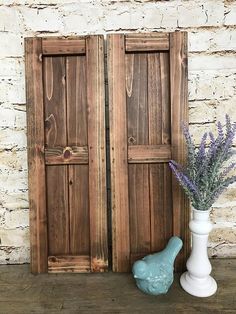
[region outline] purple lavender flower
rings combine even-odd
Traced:
[[[216,138],[213,136],[212,132],[209,132],[210,144],[208,148],[206,143],[207,137],[207,133],[204,133],[199,148],[194,143],[187,127],[183,124],[183,132],[188,149],[187,164],[185,167],[172,160],[168,163],[174,174],[195,208],[199,210],[206,210],[210,208],[216,199],[228,185],[236,181],[236,176],[229,176],[230,171],[236,167],[236,163],[232,163],[225,167],[225,163],[228,162],[232,154],[232,146],[236,131],[236,123],[232,124],[228,115],[226,115],[225,134],[222,124],[218,121],[217,126],[218,134]]]

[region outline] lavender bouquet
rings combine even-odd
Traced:
[[[228,163],[233,154],[232,146],[234,137],[236,132],[236,123],[232,123],[228,115],[226,115],[225,132],[220,121],[217,125],[218,133],[216,139],[211,132],[209,132],[210,144],[207,145],[208,132],[204,134],[199,147],[196,146],[188,129],[184,124],[183,131],[187,147],[187,165],[184,167],[172,160],[168,163],[192,204],[195,209],[205,211],[210,209],[215,201],[224,190],[231,184],[236,181],[236,176],[230,176],[230,172],[235,168],[236,163]]]

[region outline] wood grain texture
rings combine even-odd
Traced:
[[[49,149],[57,147],[67,147],[67,133],[65,128],[67,119],[66,110],[66,79],[65,81],[66,75],[65,58],[56,56],[57,57],[44,57],[44,61],[43,65],[44,73],[43,81],[44,87],[44,91],[45,133],[45,147]]]
[[[125,68],[125,50],[124,35],[117,34],[115,35],[108,35],[107,43],[108,45],[108,70],[109,92],[109,107],[110,129],[110,149],[111,171],[111,187],[112,209],[112,269],[116,272],[126,272],[130,270],[130,241],[129,218],[128,182],[127,149],[127,128],[126,113]]]
[[[168,162],[171,158],[171,146],[169,145],[129,145],[128,150],[128,163],[151,163],[164,162]]]
[[[46,274],[39,276],[32,276],[29,272],[29,265],[1,265],[0,296],[1,312],[5,314],[11,313],[17,314],[28,313],[47,314],[45,313],[55,314],[59,313],[66,314],[129,314],[141,314],[145,313],[150,314],[165,314],[169,313],[178,314],[235,314],[235,303],[236,283],[235,279],[236,259],[224,259],[216,258],[211,260],[213,269],[212,276],[217,279],[218,289],[217,293],[211,297],[202,299],[187,294],[181,287],[179,283],[179,278],[180,274],[175,274],[173,284],[167,295],[161,295],[156,297],[152,297],[142,293],[136,287],[132,274],[119,274],[112,272],[104,274],[93,274],[73,275],[69,273],[61,275],[53,274]]]
[[[66,58],[67,92],[67,125],[68,141],[70,145],[80,147],[88,145],[87,127],[88,127],[87,118],[87,91],[86,76],[87,78],[86,69],[86,56],[71,56]]]
[[[105,131],[105,99],[104,76],[104,47],[103,36],[89,36],[86,41],[86,57],[87,79],[87,87],[88,117],[88,136],[89,158],[89,196],[90,218],[90,239],[91,261],[91,270],[99,272],[106,271],[108,266],[108,250],[107,227],[107,206],[106,183],[106,154]]]
[[[173,222],[172,213],[172,200],[171,177],[171,173],[168,164],[154,164],[149,166],[150,175],[149,179],[150,189],[150,197],[151,229],[151,252],[156,252],[162,250],[166,245],[168,241],[172,235]]]
[[[148,53],[148,86],[147,84],[148,92],[148,105],[149,127],[148,133],[149,135],[149,145],[170,144],[171,133],[170,130],[170,116],[171,118],[170,109],[170,89],[169,58],[169,53],[165,52],[165,53]]]
[[[36,273],[42,273],[47,271],[47,228],[46,205],[45,180],[45,174],[44,157],[43,153],[44,147],[43,100],[42,71],[42,44],[40,38],[27,38],[25,41],[25,54],[26,76],[27,120],[28,146],[28,160],[29,182],[29,197],[30,219],[30,236],[31,258],[31,272]]]
[[[170,144],[171,143],[170,120],[171,116],[170,103],[170,86],[169,82],[170,78],[169,69],[169,52],[162,52],[158,53],[148,53],[148,91],[149,125],[149,143],[150,147],[156,147],[153,145],[159,145],[161,148],[160,154],[166,153],[167,158],[159,161],[168,162],[171,158],[171,152],[172,148]],[[171,175],[168,164],[151,164],[149,167],[150,203],[151,227],[151,252],[154,252],[162,250],[172,235],[172,204]]]
[[[66,127],[67,119],[66,96],[66,62],[65,57],[45,57],[43,66],[44,72],[44,101],[45,123],[45,145],[47,149],[55,150],[58,147],[67,147],[67,134]],[[67,166],[46,166],[47,205],[48,225],[48,238],[49,254],[68,254],[70,250],[69,225],[68,182],[68,170]]]
[[[49,37],[47,38],[43,38],[42,41],[42,51],[43,55],[69,55],[74,54],[78,55],[81,54],[85,54],[85,38],[65,38],[53,37]]]
[[[137,54],[126,54],[126,95],[127,115],[128,141],[129,145],[128,148],[135,144],[138,148],[139,145],[143,147],[148,144],[148,101],[147,86],[148,82],[147,61],[147,54],[135,53]],[[130,246],[131,254],[150,253],[150,218],[149,195],[149,167],[147,164],[133,165],[129,164],[128,168],[129,174],[129,198],[130,232]]]
[[[170,70],[171,104],[171,131],[172,153],[172,159],[182,164],[186,162],[186,149],[183,134],[181,128],[181,122],[188,122],[188,113],[187,70],[187,32],[176,32],[170,34]],[[173,234],[181,237],[184,242],[184,247],[177,259],[176,266],[177,271],[181,271],[185,268],[186,256],[188,256],[190,245],[190,240],[188,228],[187,228],[189,220],[189,205],[186,197],[174,176],[172,179],[173,201]]]
[[[129,164],[129,199],[130,221],[130,245],[131,255],[136,254],[144,256],[150,253],[150,220],[149,187],[149,166],[143,164],[139,165],[135,165]]]
[[[81,164],[83,163],[88,164],[88,142],[87,91],[86,68],[86,56],[71,56],[66,58],[66,69],[67,79],[66,83],[67,89],[67,129],[68,143],[77,149],[77,160],[71,156],[71,162],[78,165],[69,165],[69,199],[70,221],[70,254],[79,255],[90,255],[90,238],[89,205],[89,170],[88,166]]]
[[[127,34],[125,37],[125,48],[127,52],[132,52],[143,51],[147,52],[148,51],[158,51],[169,50],[169,34],[167,33],[150,33],[148,34]]]
[[[68,166],[47,166],[46,172],[47,194],[47,204],[48,226],[48,251],[49,255],[64,255],[69,254],[70,250],[70,240],[69,233],[70,235],[69,224],[68,185]]]
[[[46,149],[45,150],[45,159],[46,165],[50,165],[69,164],[88,164],[88,148],[89,147],[85,146],[80,147],[74,146],[70,147],[57,147]]]
[[[51,273],[66,273],[70,272],[75,273],[89,273],[90,271],[90,256],[88,255],[81,255],[77,256],[73,255],[67,255],[65,256],[49,256],[48,259],[48,272]]]
[[[88,178],[88,166],[86,165],[75,166],[71,165],[69,168],[69,195],[70,217],[70,229],[69,227],[70,235],[70,254],[77,255],[90,255],[90,234],[89,211],[89,193],[88,189],[89,185]]]

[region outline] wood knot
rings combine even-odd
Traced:
[[[136,140],[135,138],[131,136],[131,137],[128,138],[128,143],[132,145],[135,144]]]
[[[66,147],[63,152],[63,155],[64,159],[69,159],[71,157],[72,153],[72,149],[70,147]]]

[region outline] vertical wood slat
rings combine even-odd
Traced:
[[[70,253],[69,221],[68,186],[68,166],[64,165],[58,166],[47,166],[46,174],[47,182],[47,196],[48,230],[48,251],[49,255],[66,255]]]
[[[112,255],[113,271],[118,272],[126,272],[130,270],[130,242],[129,219],[128,179],[127,154],[127,132],[126,109],[125,73],[125,48],[124,35],[108,35],[108,69],[109,91],[109,103],[110,133],[110,149],[111,171],[111,187],[112,209],[112,231],[113,235],[112,240]]]
[[[133,143],[136,145],[147,145],[149,140],[148,135],[148,96],[147,92],[148,80],[147,54],[137,53],[135,54],[126,54],[126,96],[128,136],[129,147],[132,147]],[[146,164],[128,164],[129,186],[129,215],[131,262],[135,261],[131,256],[138,255],[145,255],[150,252],[150,217],[149,194],[149,166]]]
[[[173,150],[172,151],[172,159],[182,164],[186,159],[186,151],[184,139],[181,128],[181,123],[188,121],[188,109],[187,76],[187,32],[176,32],[170,34],[170,68],[171,114],[171,138]],[[174,176],[172,176],[173,209],[173,234],[181,237],[184,242],[184,248],[178,256],[176,262],[176,271],[182,271],[185,267],[185,259],[189,252],[190,246],[190,240],[188,228],[187,228],[189,220],[189,204],[186,197]]]
[[[87,79],[88,122],[88,137],[89,159],[89,196],[90,218],[90,241],[91,263],[91,271],[98,272],[106,271],[108,267],[108,250],[107,227],[107,208],[106,185],[106,154],[105,131],[105,100],[104,77],[104,49],[103,36],[91,36],[87,37],[86,44]]]
[[[66,128],[67,120],[66,83],[66,58],[61,56],[55,56],[53,57],[44,57],[43,68],[44,101],[45,123],[45,137],[47,149],[52,149],[56,147],[67,147],[67,132]],[[68,192],[68,166],[50,166],[52,165],[46,167],[47,204],[48,226],[48,246],[50,255],[64,255],[69,253],[70,249],[69,224],[69,206],[68,201],[69,197]]]
[[[148,53],[148,102],[149,124],[149,145],[165,144],[164,145],[170,144],[170,115],[169,64],[169,52],[161,52],[157,53]],[[149,167],[150,194],[151,236],[151,252],[156,252],[162,250],[165,246],[172,234],[172,206],[171,183],[171,175],[167,164],[150,164]]]
[[[46,206],[45,175],[44,154],[43,156],[44,144],[44,130],[43,97],[42,74],[42,42],[40,38],[27,38],[25,41],[25,53],[26,75],[27,116],[28,148],[29,189],[30,222],[31,263],[31,271],[34,273],[40,273],[47,272],[47,229]]]
[[[69,190],[69,210],[70,254],[77,255],[90,255],[90,237],[89,214],[89,200],[88,165],[69,165],[68,168],[69,176],[68,180]],[[86,56],[70,56],[66,58],[67,106],[67,130],[68,142],[69,146],[87,147],[88,143],[87,136],[87,100],[86,75]]]

